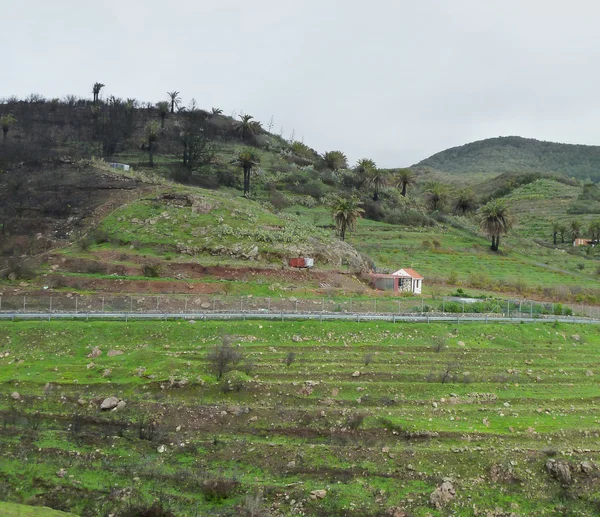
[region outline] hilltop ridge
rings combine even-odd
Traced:
[[[505,136],[486,139],[451,148],[437,153],[421,161],[412,167],[429,167],[444,172],[456,174],[524,172],[557,173],[581,179],[590,179],[596,182],[600,180],[600,146],[559,143],[544,141],[516,136]]]

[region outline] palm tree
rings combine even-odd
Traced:
[[[97,82],[93,84],[93,101],[95,105],[98,102],[101,89],[105,87],[105,85],[101,83]]]
[[[357,163],[354,170],[358,174],[365,176],[369,174],[373,170],[377,169],[376,164],[372,159],[362,158]]]
[[[214,115],[221,115],[223,112],[222,108],[214,107],[211,110],[211,114]]]
[[[152,168],[154,165],[153,157],[154,149],[154,145],[158,138],[160,130],[159,125],[156,121],[152,120],[153,121],[148,122],[145,129],[146,136],[148,140],[149,163]]]
[[[374,188],[374,193],[372,198],[375,202],[379,201],[379,191],[387,186],[388,182],[388,174],[382,170],[375,168],[367,169],[366,175],[365,184]]]
[[[558,233],[560,234],[561,238],[561,243],[564,243],[564,238],[567,231],[567,229],[566,225],[562,224],[560,224],[558,228]]]
[[[597,221],[593,221],[589,224],[588,231],[590,237],[593,241],[597,241],[600,240],[600,221],[596,220]]]
[[[580,236],[581,230],[581,222],[577,220],[573,220],[570,225],[570,229],[572,237],[572,241],[574,241]]]
[[[415,182],[415,174],[409,169],[406,168],[398,170],[398,171],[395,177],[395,182],[396,186],[398,186],[402,188],[401,195],[406,198],[407,188],[409,185],[413,185]]]
[[[556,245],[557,243],[557,236],[560,232],[561,228],[561,224],[559,222],[555,221],[553,224],[552,228],[553,238],[553,244]]]
[[[356,226],[356,221],[364,212],[363,208],[361,207],[362,203],[357,196],[354,195],[350,197],[338,197],[334,202],[332,206],[332,215],[339,235],[342,241],[344,241],[347,230],[354,230]]]
[[[467,213],[475,211],[477,208],[477,203],[475,194],[472,189],[468,188],[459,191],[455,200],[453,209],[455,213],[461,212],[463,215]]]
[[[324,154],[323,158],[327,167],[334,172],[340,169],[345,169],[348,167],[348,163],[346,155],[340,151],[329,151]]]
[[[164,125],[166,116],[169,112],[169,103],[165,101],[160,101],[162,102],[157,103],[157,108],[159,112],[159,114],[161,118],[161,129],[164,129]]]
[[[243,182],[244,196],[248,197],[250,193],[250,179],[252,171],[260,164],[260,156],[253,148],[246,148],[241,150],[240,150],[236,159],[234,162],[242,168],[244,177]]]
[[[235,132],[240,135],[241,139],[244,140],[249,136],[257,134],[262,128],[261,123],[252,119],[255,117],[245,114],[240,116],[240,121],[235,123],[234,130]]]
[[[431,209],[435,211],[440,209],[446,200],[448,196],[448,186],[438,181],[429,181],[425,186],[424,192]]]
[[[15,117],[11,114],[10,113],[0,117],[0,125],[2,129],[3,135],[3,140],[6,140],[9,129],[16,121]]]
[[[481,208],[479,214],[481,228],[485,233],[491,237],[491,245],[490,249],[493,251],[498,251],[500,242],[500,236],[507,233],[513,224],[513,219],[504,201],[499,199],[493,199]]]
[[[176,106],[178,107],[181,101],[181,99],[179,95],[180,92],[176,91],[171,91],[173,92],[167,92],[170,98],[171,107],[170,108],[170,113],[173,114]]]

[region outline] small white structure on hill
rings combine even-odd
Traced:
[[[403,268],[391,274],[371,274],[375,289],[399,292],[409,292],[415,294],[421,294],[422,290],[422,284],[424,277],[412,269],[407,268]]]

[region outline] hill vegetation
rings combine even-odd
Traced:
[[[578,145],[549,142],[513,136],[486,139],[445,150],[419,162],[416,166],[429,167],[440,171],[456,174],[491,173],[497,174],[508,173],[555,173],[580,179],[589,179],[595,182],[600,181],[600,146]]]

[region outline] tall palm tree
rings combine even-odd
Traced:
[[[402,188],[401,195],[406,198],[407,191],[407,187],[415,183],[415,175],[410,169],[405,168],[399,169],[395,177],[395,185]]]
[[[575,241],[575,239],[579,238],[581,231],[581,222],[577,220],[573,220],[570,225],[570,229],[572,238],[572,241]]]
[[[246,148],[239,151],[238,155],[235,161],[235,163],[243,169],[243,176],[244,174],[243,182],[244,196],[248,197],[250,193],[250,179],[252,171],[260,164],[260,156],[253,148]]]
[[[454,212],[458,213],[459,212],[463,214],[463,215],[470,212],[474,212],[477,208],[477,202],[475,194],[473,190],[469,188],[467,188],[459,191],[454,202]]]
[[[181,97],[179,95],[180,92],[176,91],[171,91],[173,92],[167,92],[167,93],[170,98],[171,107],[170,108],[170,113],[173,114],[174,112],[175,107],[179,106],[179,105],[181,101]]]
[[[366,174],[365,183],[368,186],[373,187],[374,193],[372,199],[377,202],[379,199],[379,193],[381,189],[386,187],[388,183],[388,174],[381,170],[376,168],[372,168],[367,170]]]
[[[3,140],[6,140],[9,129],[16,121],[15,117],[11,114],[10,113],[0,117],[0,125],[2,129],[3,135]]]
[[[97,82],[93,84],[93,103],[95,104],[98,102],[101,89],[105,87],[105,85],[101,83]]]
[[[157,108],[159,112],[159,114],[161,118],[161,129],[164,129],[165,118],[169,112],[169,103],[165,101],[160,101],[162,102],[157,103]]]
[[[223,112],[222,108],[214,107],[211,109],[211,115],[221,115]]]
[[[250,136],[257,134],[263,128],[260,122],[253,120],[255,118],[253,116],[246,114],[240,116],[240,121],[236,123],[234,127],[234,131],[244,140]]]
[[[491,244],[490,249],[493,251],[498,251],[500,242],[500,236],[507,233],[513,224],[513,219],[504,201],[499,199],[493,199],[481,208],[479,212],[480,227],[485,233],[491,237]]]
[[[557,236],[560,232],[561,228],[561,223],[557,222],[559,221],[554,221],[556,222],[553,222],[552,230],[553,236],[553,244],[556,245],[557,243]]]
[[[152,168],[154,165],[153,157],[154,155],[154,145],[158,138],[159,133],[160,129],[158,122],[151,120],[145,127],[145,131],[148,142],[149,159],[149,163]]]
[[[334,172],[340,169],[345,169],[348,167],[348,163],[346,155],[340,151],[329,151],[322,156],[327,167]]]
[[[363,208],[361,207],[362,203],[357,196],[354,195],[350,197],[340,197],[336,199],[332,205],[332,215],[339,235],[342,241],[345,241],[346,231],[355,229],[357,220],[364,212]]]
[[[562,224],[560,224],[558,228],[558,232],[561,237],[561,243],[565,243],[564,238],[567,231],[567,229],[566,225]]]
[[[429,181],[425,186],[424,192],[431,209],[433,211],[439,210],[445,202],[448,196],[448,186],[438,181]]]
[[[588,229],[591,239],[596,241],[600,241],[600,220],[596,220],[592,222],[591,222]]]

